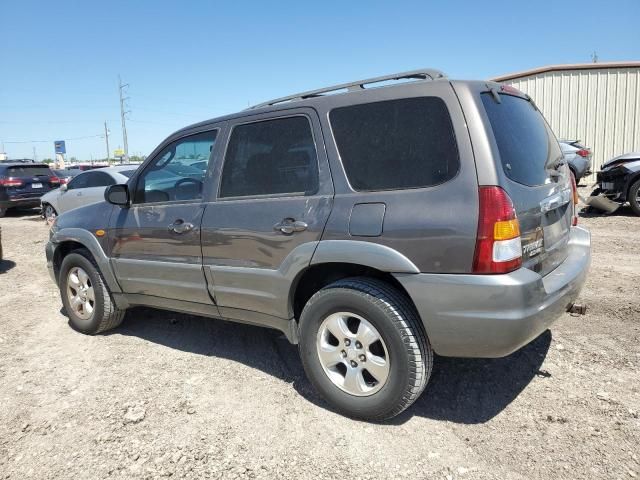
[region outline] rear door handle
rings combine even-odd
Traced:
[[[168,227],[169,231],[173,232],[177,234],[181,234],[186,233],[190,231],[194,228],[193,224],[186,222],[185,223],[182,219],[178,219]]]
[[[279,223],[274,226],[274,230],[280,231],[281,233],[289,235],[295,232],[299,232],[304,231],[308,228],[308,224],[302,221],[297,221],[292,218],[286,218]]]

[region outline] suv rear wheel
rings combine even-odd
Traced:
[[[394,417],[411,405],[423,391],[431,373],[433,358],[432,349],[424,333],[417,313],[405,295],[387,283],[376,279],[359,277],[336,281],[313,295],[304,308],[300,320],[300,353],[306,374],[319,393],[339,411],[351,417],[379,421]]]
[[[106,331],[116,327],[122,322],[125,311],[117,308],[95,262],[87,250],[76,250],[65,257],[61,263],[59,284],[63,304],[72,327],[85,334],[94,334]]]

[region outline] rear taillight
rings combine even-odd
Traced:
[[[49,182],[53,184],[59,184],[61,183],[61,179],[55,176],[51,176],[53,177],[49,177]]]
[[[575,153],[580,156],[584,158],[588,157],[590,155],[590,151],[586,149],[581,149],[575,152]]]
[[[572,226],[577,226],[578,222],[577,210],[577,206],[579,202],[579,198],[577,190],[577,186],[576,182],[575,177],[572,172],[570,174],[572,187],[573,207],[573,211]]]
[[[522,250],[519,224],[512,201],[502,188],[495,186],[479,187],[479,217],[473,269],[473,273],[484,274],[494,274],[507,273],[522,267]]]
[[[11,187],[19,187],[23,185],[23,184],[22,180],[18,179],[8,178],[0,178],[0,186]]]

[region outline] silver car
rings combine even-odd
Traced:
[[[122,166],[107,167],[83,172],[77,175],[66,184],[62,184],[59,188],[51,191],[41,197],[42,214],[46,219],[51,220],[60,214],[72,209],[99,202],[104,200],[104,191],[110,185],[126,183],[136,170],[139,165],[120,165]]]
[[[581,178],[592,173],[591,170],[591,159],[592,153],[590,149],[581,144],[579,140],[560,140],[559,143],[561,150],[566,161],[577,182],[579,182]]]

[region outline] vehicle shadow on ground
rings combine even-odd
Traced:
[[[590,207],[586,207],[582,209],[578,212],[578,216],[584,218],[611,217],[609,216],[617,217],[615,216],[624,217],[636,217],[636,215],[631,209],[628,205],[623,205],[614,212],[612,213],[607,213],[598,209]]]
[[[168,347],[195,354],[229,359],[260,370],[292,385],[300,395],[317,406],[330,410],[330,406],[320,398],[306,378],[301,364],[296,346],[290,344],[282,334],[270,329],[146,308],[136,308],[128,311],[123,324],[108,334],[134,336]],[[536,376],[547,377],[551,375],[540,369],[551,343],[551,333],[547,330],[533,342],[511,355],[501,359],[471,359],[436,357],[432,376],[426,390],[416,403],[405,412],[388,423],[401,425],[415,415],[439,420],[470,424],[487,422],[498,414],[516,398]]]
[[[0,274],[6,273],[6,272],[10,270],[16,266],[16,263],[10,260],[4,260],[0,261]]]
[[[34,219],[40,219],[40,209],[38,208],[27,209],[17,208],[12,208],[7,210],[5,214],[6,218],[34,217]]]

